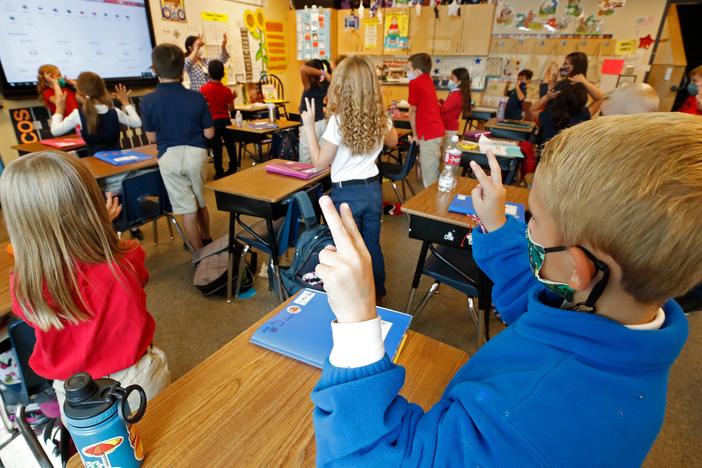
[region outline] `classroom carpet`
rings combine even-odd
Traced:
[[[154,247],[151,225],[142,227],[146,239],[141,243],[147,253],[147,265],[151,277],[146,288],[149,309],[157,322],[155,344],[166,351],[174,381],[254,323],[277,305],[277,299],[268,289],[268,280],[257,275],[255,283],[256,294],[248,299],[239,299],[229,304],[221,297],[204,297],[192,284],[193,269],[190,254],[184,250],[181,239],[169,240],[165,219],[159,222],[159,245]],[[702,312],[689,314],[690,336],[682,354],[671,370],[665,424],[644,465],[648,467],[677,467],[700,465],[696,443],[702,423],[702,400],[698,397],[702,382]],[[476,334],[473,322],[468,313],[466,296],[442,285],[439,294],[432,298],[423,313],[411,326],[414,330],[473,354],[475,350]],[[400,310],[405,308],[421,242],[408,238],[408,220],[406,216],[383,216],[381,243],[385,257],[388,295],[383,306]],[[228,216],[216,210],[213,192],[207,191],[207,202],[210,209],[213,238],[226,234]],[[384,200],[395,202],[395,196],[389,184],[383,184]],[[493,318],[490,323],[491,334],[499,333],[503,326]],[[420,286],[416,301],[431,283],[425,277]],[[415,173],[409,178],[416,190],[422,189]]]

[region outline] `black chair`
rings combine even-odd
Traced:
[[[260,85],[265,85],[269,84],[274,86],[276,90],[278,100],[283,101],[285,100],[284,93],[284,87],[282,82],[279,77],[273,74],[268,73],[264,72],[261,77],[259,81]],[[276,103],[276,107],[280,110],[282,110],[281,114],[288,118],[288,114],[284,103]]]
[[[193,252],[194,250],[172,213],[172,209],[168,195],[160,173],[158,169],[135,176],[126,178],[122,183],[122,203],[123,207],[121,215],[113,224],[120,237],[123,232],[143,225],[152,220],[153,225],[154,245],[158,245],[158,235],[157,222],[160,217],[166,216],[168,220],[169,235],[170,239],[174,239],[172,225],[175,225],[176,229],[188,248]]]
[[[496,156],[497,161],[503,173],[503,183],[506,185],[511,185],[515,180],[520,163],[523,159],[514,157]],[[490,170],[489,164],[486,155],[481,153],[463,152],[461,161],[462,171],[462,176],[465,177],[470,172],[472,176],[472,171],[470,168],[470,162],[474,161],[482,168],[488,171]]]
[[[21,434],[29,447],[34,457],[42,468],[51,468],[52,465],[46,453],[38,441],[35,431],[43,431],[45,440],[50,437],[55,428],[59,428],[59,441],[54,440],[63,465],[65,466],[70,455],[70,436],[58,417],[50,417],[41,412],[39,405],[56,400],[56,396],[51,381],[36,374],[29,365],[29,359],[33,351],[36,341],[34,329],[22,320],[17,320],[9,325],[8,330],[9,338],[14,351],[21,380],[21,390],[17,396],[18,403],[15,410],[15,421]],[[32,412],[33,418],[31,424],[27,419],[27,412]]]
[[[400,203],[405,204],[405,186],[410,186],[408,187],[413,196],[415,193],[410,183],[405,180],[415,164],[419,151],[419,145],[415,142],[411,142],[403,161],[400,159],[396,159],[397,162],[389,162],[381,161],[379,165],[380,173],[382,177],[390,180],[394,191]],[[399,181],[402,185],[402,196],[398,190],[397,184]]]

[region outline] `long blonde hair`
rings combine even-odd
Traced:
[[[120,275],[115,268],[115,256],[131,250],[129,245],[121,244],[111,224],[102,194],[89,170],[75,158],[63,152],[53,151],[33,153],[14,160],[5,170],[0,178],[0,197],[7,229],[14,249],[15,265],[14,295],[26,318],[45,332],[52,328],[62,329],[66,322],[73,324],[88,320],[91,314],[78,288],[76,262],[95,264],[107,262],[118,279]]]
[[[379,85],[373,64],[364,56],[352,56],[345,59],[336,67],[328,93],[327,114],[336,116],[344,145],[350,148],[353,155],[367,154],[377,149],[382,143],[389,130],[389,118],[385,110]]]
[[[82,99],[82,110],[85,116],[88,134],[95,135],[98,130],[98,113],[95,104],[105,104],[109,109],[113,107],[112,99],[106,87],[104,80],[98,75],[92,72],[83,72],[77,77],[76,84],[76,95]]]

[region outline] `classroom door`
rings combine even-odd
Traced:
[[[655,64],[651,66],[647,82],[656,90],[660,99],[659,111],[666,112],[671,111],[675,102],[678,91],[678,86],[681,82],[685,73],[685,65],[680,65]]]

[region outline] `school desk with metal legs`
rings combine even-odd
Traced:
[[[496,118],[493,118],[485,123],[484,127],[491,132],[493,137],[502,138],[510,140],[525,141],[529,141],[536,130],[536,124],[530,121],[512,120],[503,120],[501,121]]]
[[[438,244],[467,250],[466,255],[471,255],[471,232],[474,225],[470,219],[464,215],[449,212],[448,207],[455,195],[460,194],[470,195],[473,188],[478,184],[478,180],[458,177],[456,188],[451,192],[447,193],[439,192],[437,182],[430,186],[405,203],[401,209],[410,215],[409,237],[423,242],[414,274],[406,311],[412,314],[412,307],[417,289],[419,285],[429,249],[432,244]],[[492,282],[481,269],[476,280],[481,300],[479,304],[482,313],[478,314],[478,327],[479,345],[488,339],[488,322],[491,305]],[[510,186],[505,186],[507,193],[507,201],[523,204],[528,207],[528,189]]]
[[[262,146],[265,142],[270,139],[273,133],[283,130],[302,126],[300,122],[291,121],[284,119],[279,119],[275,122],[278,127],[274,128],[257,129],[248,125],[259,121],[245,121],[241,127],[234,125],[227,126],[227,131],[232,139],[239,145],[237,159],[240,166],[243,155],[243,148],[248,144],[255,144],[257,148],[258,163],[262,162],[264,158]]]
[[[297,192],[328,177],[329,171],[323,171],[309,179],[300,179],[266,172],[267,164],[286,162],[278,159],[274,159],[265,163],[257,165],[223,178],[208,183],[207,187],[215,191],[215,198],[218,210],[229,212],[229,226],[228,230],[229,242],[228,272],[227,289],[227,301],[232,302],[232,286],[235,237],[237,224],[249,232],[250,227],[241,220],[242,214],[264,219],[267,227],[267,237],[266,241],[270,246],[272,254],[273,270],[277,287],[277,293],[281,301],[285,300],[279,269],[279,253],[273,222],[285,215],[286,209],[283,203],[288,197]]]

